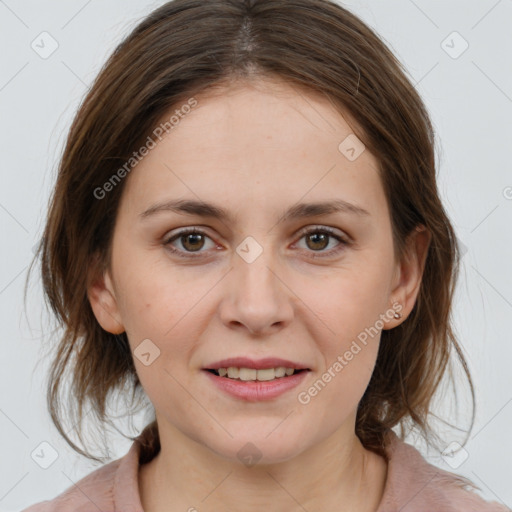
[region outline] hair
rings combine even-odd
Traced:
[[[86,289],[98,273],[110,268],[113,230],[126,179],[118,179],[105,200],[93,193],[112,179],[152,132],[166,112],[200,92],[229,86],[240,80],[276,79],[327,98],[339,111],[351,119],[353,131],[378,161],[378,170],[390,212],[394,250],[397,261],[405,254],[407,238],[418,226],[427,228],[431,236],[417,299],[409,316],[395,328],[383,331],[373,375],[358,406],[355,430],[364,447],[385,457],[386,432],[399,425],[402,439],[406,429],[416,428],[429,444],[436,435],[430,424],[434,396],[448,368],[455,354],[470,384],[472,403],[471,431],[475,412],[475,395],[470,373],[452,326],[451,307],[458,274],[460,254],[454,230],[440,200],[436,184],[435,135],[427,110],[404,68],[379,36],[350,11],[329,0],[173,0],[150,12],[113,51],[81,103],[70,128],[59,163],[56,183],[51,196],[43,235],[31,266],[40,255],[44,297],[63,330],[53,357],[47,387],[47,404],[51,419],[61,435],[75,451],[98,462],[102,460],[77,446],[66,434],[63,421],[72,417],[81,443],[85,408],[88,404],[98,425],[112,424],[106,408],[109,398],[132,392],[131,397],[145,395],[136,372],[126,333],[114,334],[103,330],[94,316]],[[66,394],[70,404],[63,408],[60,398],[67,370],[71,373],[71,385]],[[155,444],[160,443],[155,419],[148,426]]]

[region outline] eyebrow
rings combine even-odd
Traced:
[[[227,210],[220,206],[203,201],[182,199],[183,200],[171,200],[158,203],[151,206],[139,215],[140,220],[146,219],[160,212],[169,211],[212,218],[222,221],[233,222],[233,217]],[[348,213],[363,217],[371,215],[370,212],[358,205],[339,199],[330,201],[307,203],[300,203],[293,206],[286,210],[279,222],[335,213],[339,212]]]

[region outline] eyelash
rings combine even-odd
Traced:
[[[331,228],[323,226],[325,227],[314,227],[301,232],[299,240],[308,235],[315,233],[319,233],[329,235],[329,237],[336,239],[340,244],[334,249],[325,252],[319,251],[313,251],[312,258],[322,258],[332,256],[343,250],[345,246],[349,246],[351,243],[348,239],[338,234]],[[164,246],[168,247],[168,250],[179,257],[186,258],[197,258],[202,257],[201,251],[197,253],[181,251],[170,246],[171,242],[190,234],[194,234],[203,235],[211,239],[206,233],[195,228],[185,228],[164,241]],[[320,252],[323,254],[313,254],[316,252]]]

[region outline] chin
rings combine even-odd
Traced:
[[[302,453],[307,447],[303,435],[304,429],[294,429],[298,436],[296,437],[289,435],[277,435],[275,428],[276,424],[274,421],[271,429],[255,429],[247,428],[241,431],[243,435],[236,435],[231,429],[230,431],[235,437],[227,439],[225,444],[213,446],[209,442],[207,446],[219,455],[233,462],[237,462],[247,467],[275,464],[285,462],[294,458]],[[254,434],[250,434],[253,430]]]

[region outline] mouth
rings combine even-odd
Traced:
[[[217,376],[235,380],[250,381],[265,381],[286,378],[301,372],[312,370],[305,365],[299,362],[277,357],[266,357],[262,359],[254,359],[250,357],[242,356],[235,356],[229,358],[218,360],[207,365],[203,369]]]
[[[281,396],[289,393],[307,379],[307,374],[312,371],[308,368],[294,368],[290,366],[264,367],[258,363],[253,363],[260,368],[253,368],[233,366],[223,366],[216,368],[203,368],[202,370],[214,387],[230,397],[248,402],[255,402],[276,399]]]
[[[260,368],[260,369],[241,367],[222,367],[215,369],[209,368],[204,370],[211,373],[216,376],[232,380],[248,382],[253,381],[271,381],[284,379],[300,373],[311,371],[309,368],[299,368],[301,369],[280,366],[282,367],[268,368]]]
[[[272,400],[289,393],[307,379],[307,374],[313,370],[300,362],[276,357],[268,357],[261,359],[255,359],[245,356],[235,357],[237,356],[212,362],[202,369],[213,385],[223,393],[240,400],[252,402],[266,400]]]

